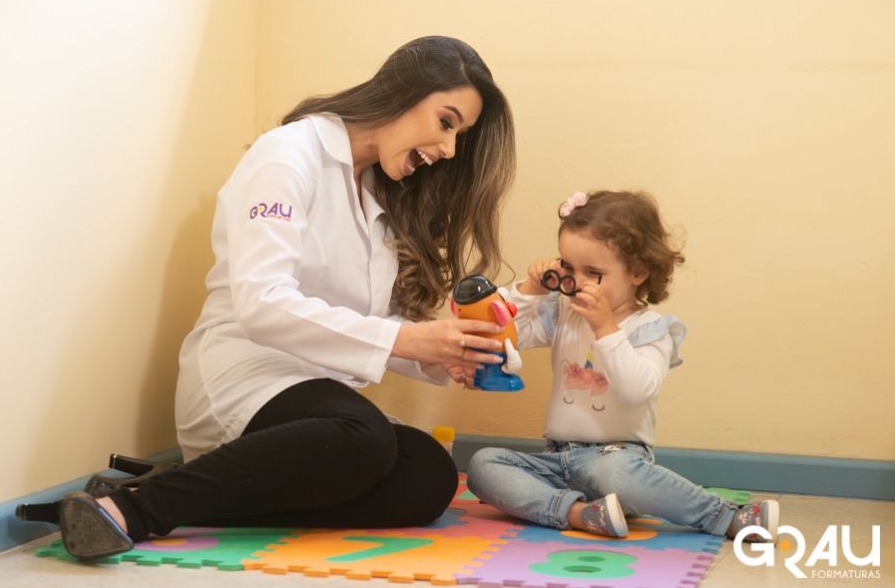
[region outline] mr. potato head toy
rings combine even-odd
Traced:
[[[497,340],[503,343],[505,352],[492,352],[504,358],[502,364],[486,364],[476,370],[473,379],[473,385],[484,391],[516,391],[524,389],[524,381],[516,374],[522,367],[521,357],[516,349],[518,342],[514,318],[517,313],[517,308],[506,300],[495,285],[482,275],[474,274],[462,279],[455,285],[450,302],[451,314],[457,318],[483,320],[503,326],[500,332],[492,334],[482,334],[481,336]]]

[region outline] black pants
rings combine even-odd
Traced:
[[[403,425],[392,425],[378,408],[352,388],[331,380],[312,380],[288,388],[262,407],[250,422],[242,436],[175,469],[146,480],[128,500],[143,520],[128,527],[135,540],[145,532],[163,536],[176,527],[186,525],[357,528],[417,526],[431,523],[440,516],[454,496],[459,476],[450,455],[428,433]]]

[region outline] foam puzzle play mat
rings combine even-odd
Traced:
[[[698,586],[724,540],[654,518],[629,519],[629,536],[623,539],[606,538],[578,532],[549,529],[517,521],[480,502],[462,482],[449,508],[436,523],[427,527],[353,530],[258,528],[179,528],[166,537],[140,542],[129,552],[102,560],[102,563],[150,566],[169,565],[185,568],[214,567],[223,571],[259,571],[272,574],[301,574],[311,577],[339,576],[356,580],[382,578],[395,583],[419,582],[434,585],[476,585],[482,588],[507,586],[530,588],[677,588]],[[37,550],[37,556],[70,559],[59,540]],[[732,501],[747,502],[750,493],[718,489],[709,489]]]

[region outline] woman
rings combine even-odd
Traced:
[[[444,37],[426,37],[409,42],[392,54],[371,80],[331,96],[308,98],[253,144],[219,193],[212,234],[215,262],[206,279],[209,294],[198,322],[182,345],[176,403],[178,438],[186,462],[181,468],[159,468],[123,482],[104,480],[105,492],[72,493],[53,505],[24,505],[17,511],[22,519],[58,521],[67,551],[86,561],[125,551],[150,534],[163,535],[182,525],[374,527],[423,525],[436,519],[453,498],[458,476],[450,456],[427,433],[392,422],[355,388],[380,380],[387,369],[439,384],[500,357],[480,350],[497,349],[500,343],[481,336],[500,327],[474,320],[431,320],[455,281],[464,275],[470,252],[477,254],[471,271],[493,273],[501,263],[497,241],[499,204],[516,169],[513,124],[507,102],[478,54],[464,42]]]

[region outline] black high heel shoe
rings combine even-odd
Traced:
[[[50,503],[26,504],[20,504],[16,506],[15,515],[17,519],[23,521],[45,522],[59,525],[59,511],[60,501]]]
[[[155,462],[122,456],[117,454],[109,454],[109,468],[132,475],[127,477],[116,477],[97,474],[91,477],[86,484],[84,491],[95,498],[106,496],[116,489],[123,487],[137,487],[141,482],[162,472],[176,468],[179,464],[171,462]],[[51,503],[21,504],[17,505],[15,514],[18,519],[24,521],[47,522],[59,525],[59,509],[61,501]]]
[[[104,558],[131,550],[134,545],[133,541],[128,535],[98,503],[94,497],[82,490],[67,494],[58,502],[43,504],[19,504],[16,509],[16,515],[20,520],[47,522],[59,525],[64,546],[67,552],[78,559],[89,561]]]
[[[119,477],[96,474],[89,479],[85,487],[86,492],[96,497],[104,495],[118,488],[125,487],[135,487],[147,479],[169,470],[176,468],[180,465],[172,462],[156,462],[123,456],[116,454],[111,454],[109,458],[109,468],[132,475],[127,477]]]

